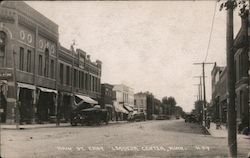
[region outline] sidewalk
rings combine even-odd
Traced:
[[[19,125],[19,129],[31,129],[44,128],[59,127],[69,127],[72,125],[69,123],[60,123],[60,126],[57,126],[56,123],[47,123],[43,124],[33,124]],[[14,129],[12,130],[16,129],[16,124],[1,124],[1,129]],[[119,124],[128,123],[128,121],[109,121],[109,124]]]
[[[42,128],[57,127],[65,127],[70,126],[70,123],[60,123],[60,126],[57,126],[56,123],[48,123],[44,124],[31,124],[19,125],[19,129],[29,129]],[[1,129],[16,129],[16,124],[1,124]]]
[[[206,128],[208,132],[209,132],[211,136],[221,138],[226,138],[228,136],[228,132],[227,128],[223,125],[221,125],[221,129],[216,129],[216,124],[212,122],[210,124],[210,129],[208,129]],[[237,137],[240,138],[250,138],[250,136],[239,134],[237,134]]]

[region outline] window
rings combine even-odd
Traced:
[[[4,32],[0,31],[0,66],[3,67],[4,65],[3,66],[4,62],[5,51],[6,39],[6,34]]]
[[[59,71],[60,75],[59,73],[60,79],[60,83],[63,84],[65,82],[63,80],[64,76],[63,72],[64,72],[63,68],[63,64],[61,62],[60,64],[60,73]]]
[[[83,80],[82,78],[83,82],[82,85],[83,83],[83,89],[86,89],[85,81],[86,83],[85,79],[86,77],[84,72],[83,72],[82,76]]]
[[[19,68],[20,70],[24,70],[24,48],[20,47],[19,61]]]
[[[81,81],[82,77],[81,79],[82,75],[82,73],[83,72],[79,71],[79,79],[78,80],[79,84],[78,82],[79,88],[82,88],[82,82]]]
[[[88,75],[89,74],[85,73],[85,89],[88,90]]]
[[[31,50],[28,50],[27,53],[27,72],[31,72]]]
[[[75,88],[77,85],[77,71],[78,70],[74,69],[74,84],[73,84]]]
[[[54,68],[55,70],[54,65],[54,60],[51,60],[50,67],[50,76],[53,80],[55,75],[54,74]]]
[[[38,68],[38,75],[42,75],[42,65],[43,67],[42,62],[43,62],[42,55],[39,55]]]
[[[49,66],[49,51],[46,47],[45,54],[45,62],[44,75],[46,77],[48,77],[48,72],[49,68],[48,70]]]
[[[70,66],[67,66],[66,69],[66,85],[70,85]]]

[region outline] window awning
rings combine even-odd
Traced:
[[[98,102],[94,100],[89,97],[81,95],[74,95],[81,99],[85,102],[91,104],[98,104]]]
[[[46,88],[38,87],[40,90],[44,92],[55,93],[57,94],[57,91],[55,90],[50,89]]]
[[[125,108],[130,112],[134,111],[133,110],[133,108],[132,107],[128,105],[124,105]]]
[[[127,114],[130,113],[120,105],[118,103],[114,102],[115,111],[118,112],[124,113]]]
[[[37,88],[35,86],[28,84],[22,83],[18,83],[18,87],[23,88],[25,88],[35,90]]]

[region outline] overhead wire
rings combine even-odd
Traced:
[[[214,11],[212,20],[211,25],[210,31],[208,44],[206,52],[206,54],[204,62],[206,62],[208,56],[211,40],[214,26],[214,22],[216,13],[217,3],[219,2],[215,1]]]

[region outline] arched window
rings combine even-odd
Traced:
[[[0,31],[0,66],[3,67],[4,65],[4,59],[5,53],[6,39],[6,34],[2,31]]]
[[[49,51],[47,47],[45,50],[45,67],[44,76],[47,77],[48,77],[49,67]]]

